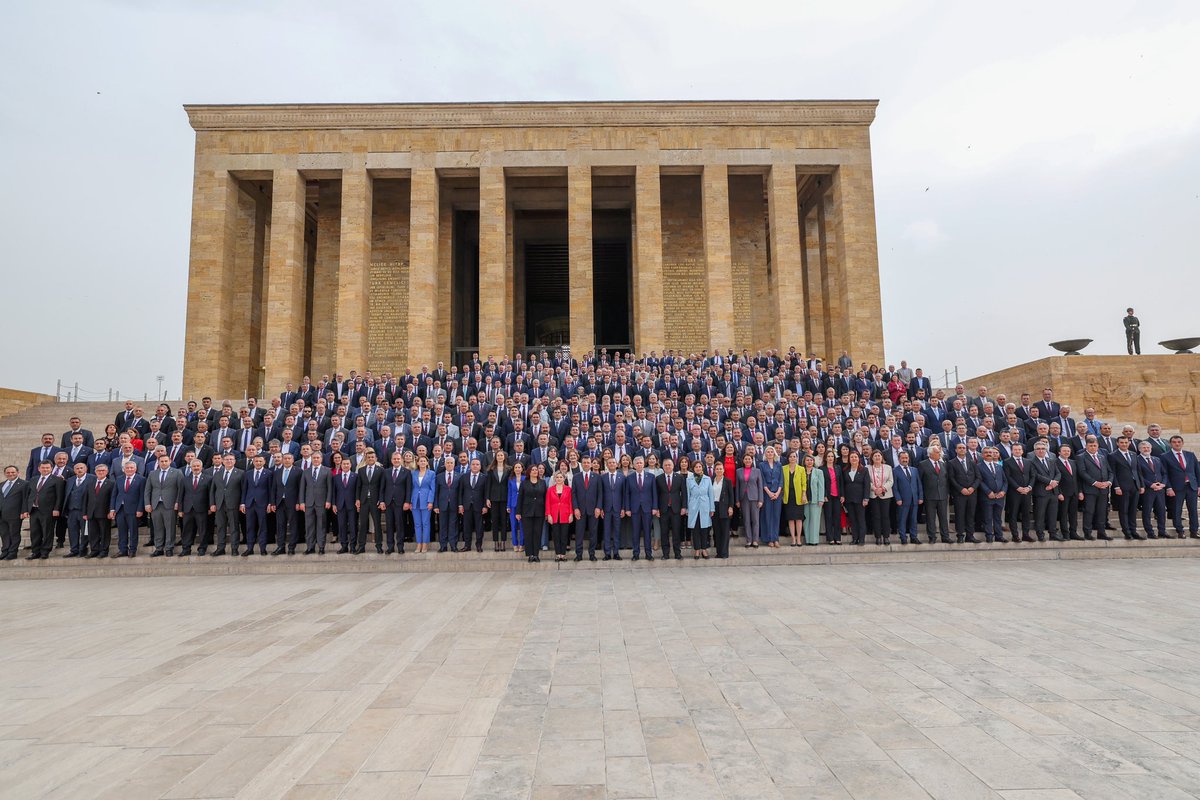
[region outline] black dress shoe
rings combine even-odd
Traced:
[[[1102,531],[1097,534],[1097,538],[1101,540],[1109,541],[1113,538]]]
[[[339,554],[345,554],[349,552],[347,548],[345,547],[341,547],[336,551],[338,555]]]
[[[38,558],[41,560],[48,560],[49,556],[48,554],[43,554]]]
[[[476,546],[476,551],[480,553],[483,553],[483,549],[481,544],[477,545]]]
[[[969,535],[965,540],[967,543],[978,544],[981,542],[973,535]]]
[[[63,556],[63,558],[74,558],[78,557],[78,553],[68,553]]]
[[[286,552],[287,555],[292,556],[290,555],[295,555],[295,549],[290,547],[289,547]]]
[[[540,557],[535,555],[532,559],[534,563],[540,563]]]
[[[184,557],[191,557],[191,548],[184,548],[179,556]]]
[[[162,557],[164,554],[164,552],[160,550],[156,550],[151,553],[151,557]]]
[[[634,554],[631,559],[631,560],[636,562],[640,560],[640,555],[636,554]]]
[[[589,561],[592,562],[596,562],[597,558],[595,554],[594,553],[589,555]]]
[[[396,553],[402,555],[406,552],[405,551],[403,547],[399,547],[396,549]]]
[[[646,560],[651,561],[655,560],[653,555],[648,553],[646,556]]]
[[[603,561],[607,561],[612,560],[612,556],[611,555],[607,553],[603,555]]]
[[[254,553],[252,549],[247,549],[247,550],[241,553],[241,557],[245,558],[250,556]]]
[[[304,555],[310,555],[314,553],[315,552],[315,548],[309,547],[304,550]]]
[[[1086,537],[1083,536],[1076,533],[1069,536],[1070,540],[1077,541],[1083,541]]]
[[[325,548],[322,547],[318,549],[318,555],[324,555],[325,553]]]
[[[578,562],[582,561],[582,555],[577,554],[574,558],[573,560],[574,562]]]
[[[622,557],[618,554],[620,553],[614,553],[612,557],[614,561],[615,560],[622,560]]]
[[[1130,533],[1130,538],[1134,540],[1144,540],[1144,537],[1135,532],[1131,534]]]
[[[39,560],[40,556],[37,553],[27,556],[25,560]]]
[[[223,549],[219,549],[213,551],[210,555],[210,557],[215,557],[225,555],[226,551]]]

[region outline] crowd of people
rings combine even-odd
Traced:
[[[893,544],[948,543],[1021,543],[1109,538],[1110,529],[1131,540],[1199,536],[1196,513],[1200,467],[1181,439],[1151,424],[1141,439],[1131,425],[1117,433],[1089,407],[1079,416],[1048,389],[1011,399],[986,390],[935,389],[920,368],[858,365],[844,351],[834,364],[794,350],[634,356],[601,351],[578,361],[557,352],[530,358],[475,358],[463,368],[325,376],[288,385],[267,403],[191,400],[178,409],[159,403],[150,417],[132,400],[97,434],[72,417],[66,432],[43,434],[24,471],[10,464],[0,485],[0,561],[17,559],[27,521],[29,559],[44,559],[61,547],[66,558],[135,557],[143,534],[152,556],[230,556],[362,553],[370,542],[377,553],[511,550],[536,563],[552,548],[555,560],[643,558],[728,558],[733,537],[744,547]]]

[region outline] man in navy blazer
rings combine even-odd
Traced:
[[[454,457],[449,455],[444,460],[443,469],[436,474],[434,513],[438,521],[438,532],[439,552],[457,551],[459,547],[458,538],[458,512],[460,483],[461,478],[457,471]]]
[[[272,551],[272,555],[280,555],[285,552],[293,556],[303,522],[297,508],[300,502],[300,483],[303,471],[295,463],[292,453],[284,453],[282,457],[282,467],[277,469],[272,473],[270,485],[270,504],[267,511],[275,513],[276,539],[276,548]]]
[[[910,453],[906,450],[899,453],[899,463],[893,470],[893,489],[897,518],[896,522],[901,544],[920,544],[917,531],[918,515],[918,508],[924,500],[923,480],[911,459]]]
[[[1152,454],[1152,443],[1148,440],[1143,440],[1138,447],[1140,451],[1137,460],[1138,469],[1143,489],[1141,497],[1142,501],[1142,520],[1148,539],[1171,538],[1166,529],[1165,519],[1166,503],[1167,473],[1160,458]],[[1152,518],[1158,519],[1157,534],[1152,523]]]
[[[137,548],[139,521],[144,512],[143,496],[145,479],[139,474],[139,468],[137,462],[131,459],[124,463],[123,473],[116,478],[116,483],[112,494],[111,507],[118,530],[118,553],[112,557],[135,557]]]
[[[600,476],[592,467],[592,460],[585,454],[580,460],[581,470],[573,479],[571,489],[572,501],[576,523],[576,549],[575,562],[581,561],[585,538],[587,542],[589,561],[596,561],[595,549],[601,511],[602,493]]]
[[[352,553],[356,551],[358,530],[356,501],[357,497],[357,475],[342,461],[342,471],[333,476],[333,511],[339,545],[338,554]]]
[[[645,547],[647,560],[653,561],[653,552],[651,538],[652,518],[660,515],[659,504],[655,476],[644,471],[644,461],[640,456],[634,460],[634,472],[627,476],[625,488],[626,498],[625,506],[632,518],[633,560],[637,561],[640,557],[641,547]]]
[[[1131,447],[1131,442],[1125,435],[1117,438],[1117,449],[1107,454],[1112,471],[1114,485],[1113,500],[1117,510],[1121,530],[1126,539],[1133,540],[1143,539],[1136,531],[1137,508],[1143,485],[1141,478],[1141,470],[1137,462],[1138,457]]]
[[[1006,542],[1003,531],[1003,512],[1008,489],[1008,480],[1003,467],[998,461],[998,450],[993,447],[986,447],[983,452],[983,460],[978,467],[980,499],[983,509],[983,530],[986,542]]]
[[[260,453],[254,457],[252,466],[244,472],[242,486],[242,500],[240,508],[246,519],[246,538],[247,548],[241,555],[246,558],[253,553],[255,544],[258,544],[260,555],[267,555],[267,511],[271,501],[272,471],[266,468],[266,458]]]
[[[613,457],[609,457],[606,464],[606,471],[600,475],[601,493],[599,504],[601,515],[603,560],[620,560],[619,550],[621,521],[628,513],[625,477],[617,468],[617,460]]]
[[[1077,457],[1079,487],[1084,496],[1084,506],[1083,529],[1085,539],[1097,538],[1103,540],[1111,539],[1105,532],[1108,513],[1108,503],[1112,480],[1112,469],[1105,454],[1100,452],[1098,438],[1090,435],[1086,438],[1085,451]],[[1094,538],[1092,530],[1097,531]]]
[[[1183,538],[1183,524],[1182,511],[1185,503],[1188,511],[1190,538],[1200,538],[1200,526],[1196,517],[1197,507],[1197,495],[1200,490],[1200,468],[1194,453],[1183,450],[1183,438],[1176,434],[1169,439],[1170,449],[1161,459],[1167,478],[1166,494],[1172,504],[1174,524],[1177,536]]]
[[[38,465],[43,461],[54,463],[57,453],[66,451],[54,445],[54,435],[50,433],[44,433],[41,438],[41,445],[32,449],[26,472],[26,481],[31,480],[38,472]]]
[[[909,399],[917,397],[918,391],[924,390],[924,396],[927,400],[932,397],[932,386],[929,378],[924,376],[922,370],[919,368],[915,370],[914,376],[909,382],[907,394]]]

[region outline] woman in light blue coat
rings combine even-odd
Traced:
[[[763,492],[763,503],[761,511],[760,528],[761,541],[769,547],[778,547],[782,509],[783,469],[774,446],[768,445],[765,451],[765,459],[757,465],[762,476]]]
[[[429,467],[428,458],[423,455],[418,458],[416,470],[412,472],[412,489],[410,501],[413,514],[416,549],[418,553],[427,552],[430,539],[431,516],[434,505],[436,488],[435,474]]]
[[[823,508],[826,498],[825,476],[823,471],[815,468],[815,458],[809,454],[804,456],[804,467],[807,473],[806,491],[807,495],[804,507],[804,519],[803,526],[805,545],[814,546],[819,543],[821,525],[823,513]]]
[[[715,503],[712,492],[712,482],[704,472],[704,463],[698,459],[691,465],[692,473],[686,482],[688,526],[692,533],[694,558],[709,558],[708,549],[712,523],[712,516],[715,511]]]

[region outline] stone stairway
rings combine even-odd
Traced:
[[[41,433],[49,432],[54,435],[56,445],[60,443],[62,433],[69,429],[68,421],[73,415],[81,418],[84,428],[91,430],[95,435],[101,435],[106,425],[112,422],[118,412],[124,409],[124,401],[102,401],[98,402],[53,402],[40,405],[0,419],[0,466],[15,463],[23,476],[31,449],[39,444]],[[152,415],[154,401],[141,404],[147,415]],[[177,408],[178,401],[167,401],[173,411]]]

